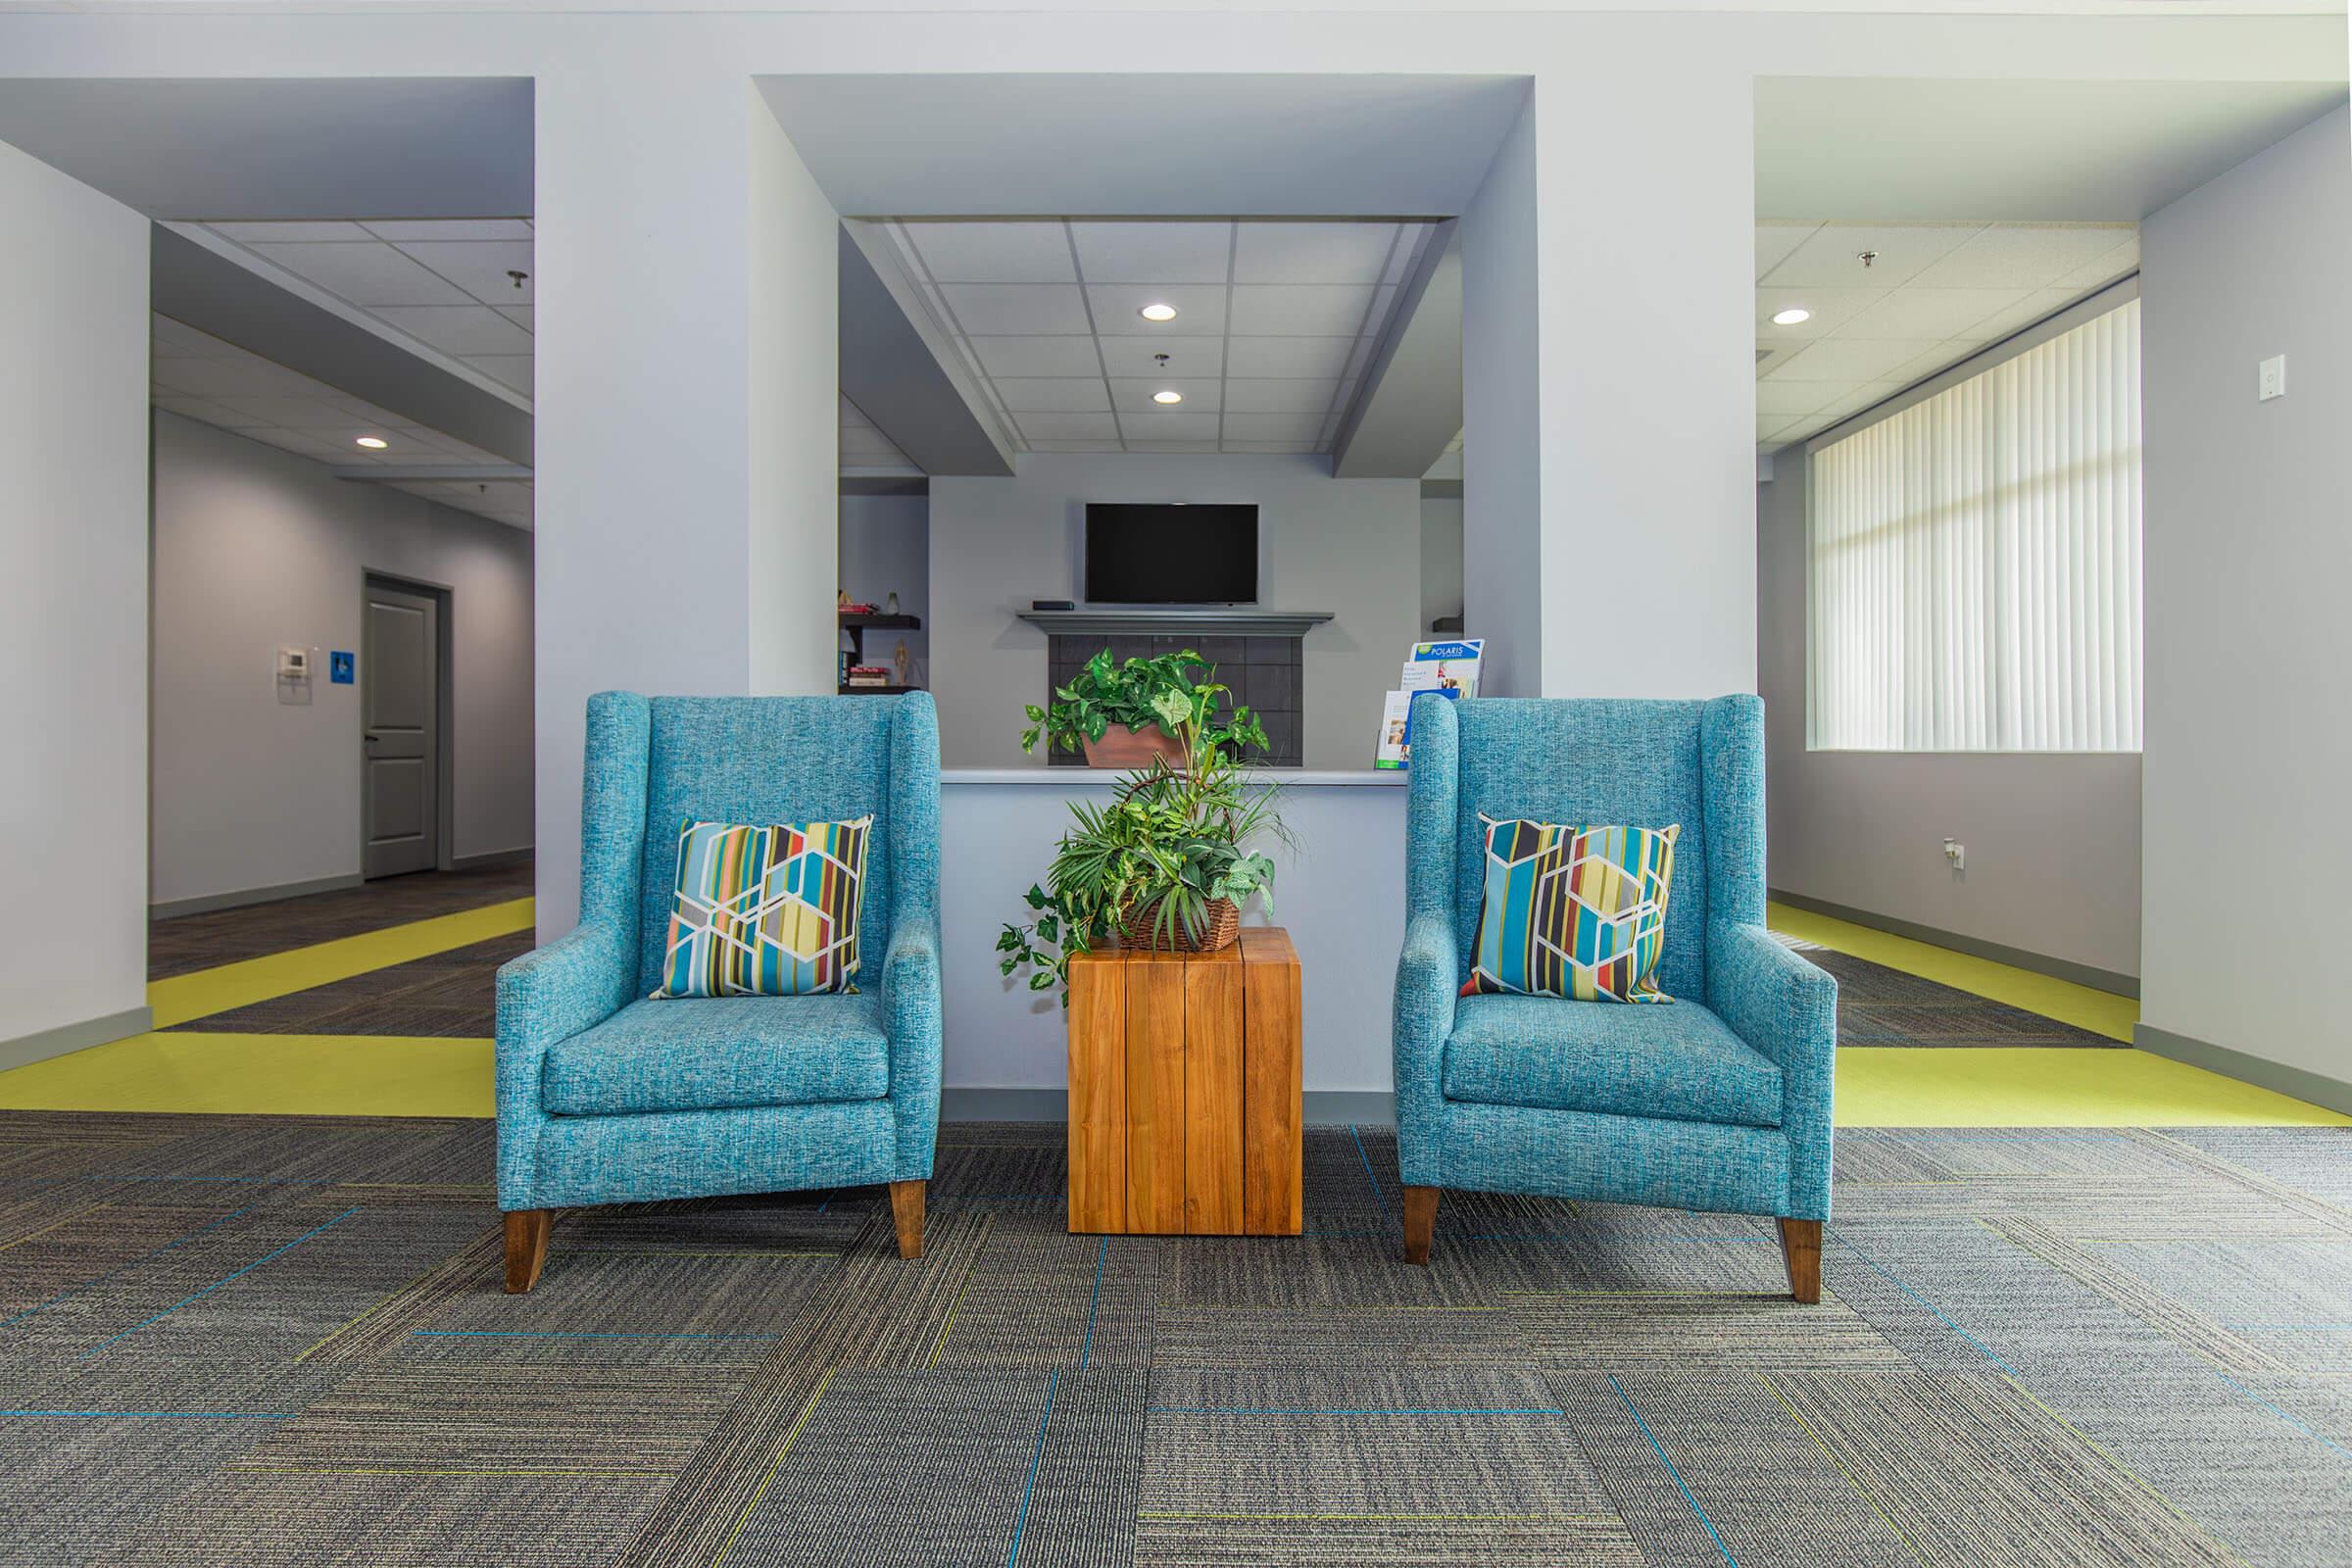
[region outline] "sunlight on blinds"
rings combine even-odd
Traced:
[[[2138,301],[2133,300],[1812,454],[1810,470],[1808,710],[1810,748],[1895,751],[2138,751],[2141,743],[2141,437]]]

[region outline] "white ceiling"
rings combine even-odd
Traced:
[[[1434,223],[1419,220],[923,220],[886,223],[923,299],[1017,446],[1039,452],[1310,453],[1328,451]],[[1153,323],[1137,313],[1154,302],[1176,307],[1175,319]],[[1183,395],[1177,406],[1154,402],[1162,389]]]
[[[155,406],[336,466],[378,467],[393,473],[404,467],[481,467],[501,474],[513,471],[506,460],[161,315],[152,317],[152,400]],[[529,480],[487,478],[476,480],[388,480],[400,488],[526,530],[532,523],[532,494]],[[386,440],[386,448],[375,452],[355,444],[363,434]]]
[[[2133,271],[2139,263],[2136,223],[1767,221],[1756,226],[1757,428],[1759,451],[1772,451],[1817,433]],[[1791,307],[1809,310],[1810,318],[1794,326],[1774,325],[1771,317]],[[1867,268],[1857,258],[1866,251],[1877,255]]]

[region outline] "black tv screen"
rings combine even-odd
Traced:
[[[1247,504],[1088,504],[1086,514],[1084,599],[1092,604],[1213,605],[1254,604],[1258,597],[1257,506]]]

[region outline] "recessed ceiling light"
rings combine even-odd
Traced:
[[[1154,392],[1152,397],[1155,403],[1166,405],[1173,405],[1183,401],[1183,394],[1174,390],[1168,389]]]
[[[1774,314],[1771,319],[1774,324],[1785,326],[1798,324],[1810,318],[1812,313],[1805,309],[1792,307]]]
[[[1163,303],[1152,303],[1140,308],[1138,314],[1145,319],[1159,322],[1173,319],[1178,313],[1174,306]]]
[[[383,438],[371,435],[364,435],[355,438],[355,442],[358,446],[372,450],[381,450],[387,448],[389,443]]]

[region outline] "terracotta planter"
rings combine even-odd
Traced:
[[[1120,943],[1128,948],[1185,953],[1212,953],[1234,944],[1239,935],[1240,907],[1231,900],[1217,899],[1207,905],[1208,921],[1197,942],[1187,931],[1181,919],[1175,923],[1172,940],[1162,939],[1155,929],[1158,904],[1144,905],[1132,910],[1120,929]]]
[[[1128,770],[1149,768],[1153,758],[1163,759],[1171,768],[1182,770],[1186,761],[1184,746],[1180,738],[1166,735],[1154,725],[1138,728],[1114,725],[1108,728],[1101,740],[1085,740],[1084,751],[1089,767]]]

